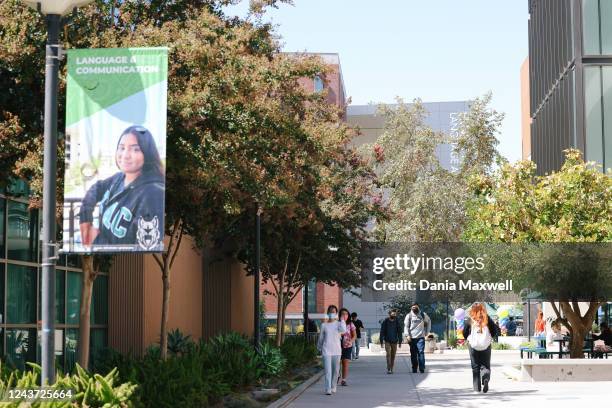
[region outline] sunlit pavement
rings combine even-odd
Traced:
[[[468,351],[443,354],[427,355],[427,371],[423,374],[411,374],[410,358],[402,347],[402,354],[398,355],[394,375],[386,374],[385,354],[371,354],[364,350],[360,359],[351,363],[348,387],[338,386],[338,392],[331,396],[324,395],[322,379],[309,388],[289,406],[294,408],[327,407],[343,407],[348,408],[371,407],[523,407],[566,407],[571,405],[580,407],[595,406],[607,406],[612,391],[612,382],[593,382],[531,383],[514,381],[503,374],[502,367],[519,364],[518,352],[493,352],[492,361],[492,376],[489,393],[485,394],[474,393],[471,388],[471,372]]]

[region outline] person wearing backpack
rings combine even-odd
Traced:
[[[426,335],[431,331],[431,321],[429,317],[426,313],[420,311],[419,305],[416,302],[411,305],[411,310],[404,319],[404,335],[409,344],[412,368],[412,372],[417,373],[417,367],[421,374],[425,372],[425,356],[424,352]]]
[[[471,362],[473,385],[474,392],[480,392],[482,383],[482,392],[487,393],[489,389],[490,374],[491,348],[492,341],[498,337],[500,333],[500,329],[492,319],[488,316],[485,306],[481,303],[476,303],[472,305],[470,313],[471,323],[466,325],[464,329],[464,335],[467,340]]]

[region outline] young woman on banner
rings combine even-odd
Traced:
[[[464,333],[468,345],[471,362],[473,385],[474,392],[480,392],[482,382],[482,392],[487,393],[489,388],[490,374],[491,347],[492,341],[498,337],[500,333],[500,329],[488,315],[485,306],[481,303],[473,303],[470,313],[471,324],[465,326]]]
[[[165,185],[164,184],[164,169],[152,134],[143,126],[131,126],[122,133],[117,144],[115,163],[120,171],[107,179],[96,182],[87,192],[82,202],[79,219],[82,244],[86,246],[125,245],[148,251],[160,250],[162,246],[163,234]],[[99,206],[99,221],[96,227],[92,221],[95,206]]]

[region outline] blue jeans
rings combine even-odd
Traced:
[[[424,355],[425,337],[420,338],[416,339],[413,338],[410,343],[410,354],[412,367],[412,371],[416,372],[418,366],[419,372],[424,372],[425,368],[425,353]]]
[[[352,355],[352,359],[358,358],[359,356],[360,347],[359,342],[360,339],[355,339],[353,346]]]
[[[336,389],[336,386],[339,374],[340,364],[340,355],[323,355],[322,357],[323,365],[325,373],[324,382],[325,391],[326,393]]]

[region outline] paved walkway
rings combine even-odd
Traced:
[[[359,360],[351,363],[348,387],[338,387],[338,392],[331,396],[324,395],[322,380],[313,385],[289,406],[293,408],[336,407],[350,408],[401,407],[465,407],[526,408],[533,406],[540,408],[576,406],[583,408],[590,406],[604,406],[609,399],[612,382],[536,383],[519,382],[507,378],[502,371],[502,367],[519,363],[518,356],[513,353],[494,351],[492,362],[492,377],[488,394],[475,394],[471,388],[471,372],[467,352],[463,353],[454,352],[441,355],[427,355],[427,371],[423,374],[411,374],[410,357],[404,354],[398,356],[394,375],[386,375],[384,355],[364,353]]]

